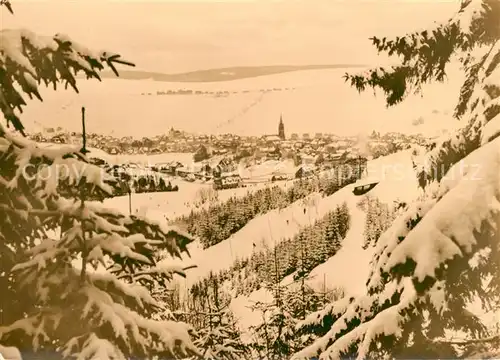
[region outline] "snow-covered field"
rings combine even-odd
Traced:
[[[102,82],[82,80],[79,84],[80,95],[69,90],[54,92],[48,89],[42,89],[43,103],[33,99],[23,114],[23,121],[29,132],[36,131],[40,126],[36,120],[43,118],[45,127],[61,126],[72,131],[80,131],[80,108],[86,106],[87,131],[112,134],[117,136],[128,135],[139,137],[167,133],[171,127],[192,132],[213,133],[232,133],[253,135],[276,134],[280,114],[283,114],[287,133],[304,133],[327,132],[352,135],[360,132],[383,131],[399,131],[432,132],[439,128],[453,128],[457,123],[443,113],[452,110],[459,89],[460,77],[450,76],[452,83],[426,86],[426,102],[420,96],[411,96],[402,104],[390,109],[386,108],[383,96],[376,97],[370,92],[360,94],[344,82],[343,76],[347,69],[307,70],[232,81],[211,83],[173,83],[142,80],[106,79]],[[208,95],[156,95],[156,91],[166,91],[180,89],[199,91],[229,91],[229,96],[216,97]],[[427,119],[425,123],[415,127],[410,124],[419,116]],[[412,116],[414,109],[419,109],[418,115]],[[279,91],[266,91],[279,88]]]
[[[131,154],[133,155],[126,154],[112,155],[100,149],[89,147],[86,149],[90,152],[87,155],[88,158],[98,158],[104,160],[112,165],[128,163],[131,163],[143,165],[152,165],[174,161],[178,161],[184,164],[190,164],[193,160],[193,153],[174,153],[176,152],[147,155],[145,154]],[[82,145],[46,143],[39,143],[38,145],[43,147],[52,148],[70,147],[79,150]]]
[[[257,165],[253,165],[240,171],[240,177],[245,178],[252,179],[256,181],[270,179],[272,175],[277,173],[294,177],[297,168],[294,164],[293,160],[277,161],[279,160],[269,160]]]
[[[193,162],[193,153],[165,153],[148,155],[142,154],[126,155],[128,154],[112,155],[106,153],[102,159],[113,165],[116,164],[131,163],[145,165],[153,165],[175,161],[178,161],[184,164],[188,164]],[[92,153],[91,156],[95,156]]]
[[[132,195],[131,200],[132,213],[140,213],[152,219],[162,221],[175,219],[180,216],[187,215],[192,210],[196,210],[203,206],[209,206],[211,202],[202,202],[202,193],[212,193],[212,185],[173,179],[171,183],[179,186],[179,191],[173,192],[144,193]],[[217,191],[217,201],[226,201],[232,197],[242,197],[249,193],[266,187],[271,184],[286,188],[291,183],[288,181],[279,181],[272,183],[259,183],[234,189],[226,189]],[[129,196],[120,196],[105,200],[105,206],[115,208],[128,212],[129,206]]]

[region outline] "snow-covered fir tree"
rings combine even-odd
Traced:
[[[251,330],[254,335],[254,339],[252,347],[260,359],[272,360],[285,359],[290,357],[296,351],[300,349],[295,346],[296,341],[295,328],[297,321],[292,315],[281,301],[276,301],[270,304],[262,303],[257,303],[252,306],[252,310],[261,314],[262,320],[258,326],[254,326]]]
[[[6,120],[17,132],[0,124],[0,300],[0,352],[8,359],[17,347],[22,352],[38,351],[46,358],[56,359],[62,356],[79,359],[117,359],[187,356],[199,353],[189,337],[187,324],[174,321],[154,321],[151,316],[162,306],[151,295],[148,289],[169,282],[175,273],[183,274],[183,268],[160,265],[157,260],[160,252],[176,257],[186,250],[186,245],[194,239],[180,230],[136,216],[128,216],[106,208],[98,201],[110,196],[118,181],[87,161],[85,149],[63,148],[54,150],[40,147],[20,135],[25,133],[20,114],[25,104],[25,96],[40,98],[39,84],[58,86],[61,82],[77,91],[76,74],[83,73],[89,78],[99,78],[98,72],[108,66],[116,73],[115,63],[129,64],[116,55],[106,52],[95,54],[65,36],[43,37],[26,30],[0,30],[0,108]],[[0,5],[11,5],[3,0]]]
[[[196,315],[204,317],[203,325],[197,329],[194,334],[195,339],[194,344],[201,350],[201,354],[204,359],[213,360],[227,360],[250,359],[250,352],[248,347],[242,342],[240,332],[236,325],[236,321],[229,309],[229,305],[231,298],[223,293],[220,289],[219,280],[211,273],[208,279],[209,286],[208,290],[209,296],[207,311]]]
[[[397,213],[396,209],[391,209],[388,205],[369,195],[366,195],[362,201],[362,205],[366,213],[365,228],[363,233],[364,237],[364,241],[363,248],[365,249],[375,246],[380,236],[391,224]]]
[[[226,306],[222,308],[215,308],[213,312],[205,314],[208,318],[208,324],[194,333],[194,343],[200,349],[204,359],[217,360],[227,360],[250,359],[250,353],[247,345],[242,343],[240,331],[237,328],[236,321]]]
[[[303,277],[295,279],[294,283],[287,286],[268,284],[269,290],[275,293],[279,290],[279,297],[270,303],[260,302],[255,303],[252,308],[261,318],[259,325],[252,327],[253,341],[250,345],[254,351],[254,356],[263,359],[287,359],[295,353],[312,343],[317,336],[309,332],[297,332],[296,327],[307,315],[321,308],[342,293],[338,291],[328,291],[318,292],[303,282],[307,276],[303,274]]]
[[[309,316],[297,327],[308,329],[322,336],[310,346],[294,355],[294,359],[307,359],[319,355],[321,359],[336,359],[346,356],[365,358],[414,358],[475,357],[492,358],[500,356],[498,337],[478,316],[466,308],[472,302],[478,299],[484,313],[499,311],[500,279],[500,251],[498,231],[500,224],[500,43],[500,2],[496,0],[465,0],[456,15],[446,23],[427,30],[399,37],[393,40],[372,38],[378,50],[399,56],[403,64],[389,69],[376,69],[365,75],[346,76],[349,81],[360,90],[370,87],[379,88],[386,92],[388,105],[399,103],[410,90],[419,90],[430,80],[444,80],[449,63],[454,60],[460,60],[466,75],[455,114],[464,124],[456,133],[434,146],[420,170],[420,184],[425,187],[425,197],[410,206],[378,240],[365,295],[340,300]],[[463,340],[449,341],[449,333],[463,333]]]
[[[234,317],[229,307],[232,298],[222,290],[223,283],[220,276],[210,273],[208,277],[193,285],[186,295],[181,296],[179,287],[169,295],[163,297],[166,303],[174,302],[172,308],[177,308],[176,311],[165,313],[164,316],[187,322],[193,326],[192,335],[193,341],[203,358],[217,360],[245,359],[250,355],[249,348],[241,341],[241,334]]]

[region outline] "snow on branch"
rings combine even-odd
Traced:
[[[485,222],[495,225],[495,218],[500,212],[500,138],[475,151],[460,163],[451,168],[446,178],[442,179],[438,198],[441,198],[426,215],[391,254],[382,270],[387,271],[395,266],[404,262],[408,259],[412,259],[416,264],[413,274],[417,281],[421,282],[427,277],[436,277],[436,271],[447,261],[455,257],[468,256],[482,244],[478,244],[475,234],[481,230],[481,225]]]
[[[9,347],[0,345],[0,353],[3,357],[4,359],[13,360],[22,360],[21,354],[19,350],[17,348],[13,347]]]
[[[410,91],[419,92],[423,84],[434,80],[443,81],[446,77],[446,67],[455,53],[469,52],[475,47],[494,44],[500,33],[499,19],[500,15],[500,6],[497,0],[466,0],[454,17],[450,19],[447,23],[390,40],[385,37],[381,39],[376,37],[370,38],[373,44],[379,52],[386,52],[390,56],[397,55],[401,61],[401,65],[386,69],[382,68],[370,70],[363,74],[354,75],[346,74],[344,79],[359,91],[363,91],[367,88],[380,88],[385,93],[387,105],[391,106],[400,103]],[[468,56],[465,62],[472,60]]]
[[[180,354],[186,355],[191,354],[197,354],[197,350],[192,343],[188,335],[189,325],[182,323],[178,323],[171,321],[158,321],[146,319],[135,312],[120,304],[114,302],[107,293],[94,287],[88,287],[81,288],[80,295],[84,296],[87,300],[82,310],[82,317],[86,317],[96,308],[99,322],[109,323],[113,330],[114,336],[119,337],[128,342],[131,347],[138,346],[144,350],[148,348],[149,354],[143,354],[149,356],[153,355]],[[183,345],[180,349],[176,349],[179,343]],[[140,353],[134,355],[140,355]]]
[[[95,261],[102,264],[108,264],[112,259],[110,270],[117,276],[122,277],[128,274],[135,280],[141,283],[154,275],[169,281],[174,273],[184,275],[182,268],[167,268],[159,267],[156,263],[159,251],[165,250],[172,256],[180,257],[185,250],[188,243],[195,239],[184,233],[179,233],[174,229],[151,224],[147,220],[113,213],[107,213],[104,208],[93,203],[88,203],[83,209],[80,202],[59,198],[57,204],[61,216],[65,217],[69,227],[62,229],[60,241],[45,240],[39,245],[32,248],[26,253],[30,258],[18,264],[11,270],[16,271],[38,271],[59,258],[73,257],[82,251],[83,232],[90,234],[85,241],[85,248],[88,252],[90,261]],[[132,276],[142,274],[142,277]]]
[[[396,219],[393,223],[380,237],[373,257],[371,261],[371,268],[369,278],[367,285],[369,291],[372,293],[379,291],[384,287],[384,273],[381,269],[393,251],[418,223],[431,209],[435,202],[434,200],[428,200],[426,201],[419,201],[411,204],[407,211]]]
[[[134,66],[133,64],[121,59],[120,55],[107,52],[95,53],[76,43],[67,36],[59,34],[52,37],[38,36],[29,30],[23,29],[18,30],[2,29],[0,33],[0,68],[3,74],[2,87],[0,91],[0,108],[8,123],[12,123],[15,129],[24,134],[24,128],[19,116],[26,103],[16,85],[31,99],[35,97],[42,101],[38,88],[39,84],[43,83],[47,86],[52,84],[55,90],[58,82],[63,82],[66,88],[70,86],[77,92],[76,76],[79,72],[83,72],[87,78],[95,78],[100,80],[99,73],[107,66],[118,76],[115,64]],[[6,1],[3,5],[9,5]]]
[[[0,0],[0,7],[3,6],[5,6],[12,15],[13,13],[13,11],[12,6],[10,0]]]
[[[195,355],[198,351],[189,338],[189,328],[187,324],[169,321],[157,321],[149,319],[154,310],[162,307],[151,296],[148,290],[136,284],[126,284],[116,279],[113,275],[105,273],[90,273],[88,277],[89,281],[82,285],[78,272],[69,265],[65,268],[53,267],[50,271],[36,272],[23,277],[23,285],[32,287],[37,292],[39,303],[35,304],[43,309],[28,317],[21,319],[7,326],[0,327],[0,339],[8,341],[15,337],[27,336],[32,342],[34,349],[42,348],[55,339],[65,348],[64,354],[78,354],[82,359],[89,360],[96,349],[96,342],[103,345],[117,357],[126,359],[132,356],[152,356]],[[93,340],[89,340],[93,335],[97,336]],[[126,354],[124,358],[116,354]]]
[[[445,289],[438,282],[450,272],[462,271],[469,266],[467,262],[479,251],[488,247],[498,248],[498,237],[482,237],[478,235],[487,227],[495,229],[500,219],[500,137],[473,152],[461,163],[454,166],[442,180],[435,199],[431,199],[425,206],[418,205],[403,216],[381,237],[377,246],[377,257],[372,264],[373,268],[368,285],[370,293],[356,299],[333,324],[325,335],[310,346],[295,355],[294,359],[302,359],[321,354],[321,359],[336,358],[352,353],[352,346],[356,345],[356,354],[359,359],[365,358],[378,339],[392,336],[398,338],[408,315],[420,304],[430,303],[438,314],[446,310]],[[315,319],[306,319],[305,326]],[[387,282],[390,274],[392,281]],[[414,223],[406,223],[413,219]],[[467,260],[464,264],[461,259]]]
[[[180,324],[170,326],[148,321],[154,309],[163,308],[152,297],[145,287],[157,283],[163,284],[177,274],[183,275],[183,268],[161,267],[157,264],[162,252],[179,258],[194,238],[181,230],[140,217],[123,215],[117,210],[107,208],[97,201],[82,201],[77,194],[86,189],[88,195],[98,195],[106,190],[99,177],[97,167],[86,162],[85,156],[75,151],[42,149],[28,140],[0,130],[0,153],[2,171],[0,186],[4,202],[0,207],[0,238],[2,242],[0,249],[0,278],[15,287],[17,291],[2,295],[15,297],[22,293],[26,313],[33,314],[25,319],[13,317],[8,326],[0,328],[0,339],[10,345],[20,339],[19,333],[36,348],[53,349],[52,338],[60,342],[69,341],[71,337],[78,336],[78,347],[91,357],[97,345],[105,347],[108,342],[114,347],[105,353],[118,355],[128,351],[123,339],[131,334],[119,331],[122,318],[113,310],[106,315],[100,312],[115,309],[111,304],[118,304],[121,312],[129,311],[131,321],[145,321],[134,338],[150,342],[138,344],[138,349],[152,349],[161,355],[172,356],[174,350],[178,355],[177,343],[186,350],[192,346],[184,340],[190,338]],[[82,285],[108,296],[91,305],[92,313],[70,329],[64,328],[82,314]],[[72,177],[60,169],[64,167],[78,169],[82,177]],[[118,335],[105,334],[108,326],[117,327]],[[26,176],[21,169],[34,164],[33,171]],[[84,335],[92,331],[97,338],[88,340]],[[48,229],[57,231],[57,237],[47,235]],[[82,259],[81,270],[76,267],[75,260]],[[106,320],[103,324],[95,321],[95,317]],[[100,272],[91,271],[100,265]]]
[[[180,257],[181,252],[187,252],[187,244],[195,239],[192,236],[178,228],[137,216],[124,216],[115,210],[106,208],[97,202],[87,202],[86,213],[81,212],[79,201],[75,201],[81,194],[78,188],[82,184],[88,188],[88,195],[99,198],[104,197],[111,192],[111,187],[116,183],[112,177],[107,177],[100,168],[87,162],[85,156],[72,149],[64,149],[56,150],[39,148],[35,143],[4,133],[0,140],[6,140],[0,148],[3,160],[1,181],[5,180],[4,184],[13,209],[30,211],[37,208],[41,213],[45,210],[52,212],[57,210],[69,217],[74,217],[90,220],[94,231],[101,233],[117,232],[134,234],[143,233],[151,240],[160,240],[164,242],[170,255]],[[26,197],[27,195],[22,189],[28,185],[30,194],[37,194],[36,198]],[[73,197],[74,201],[65,197]]]
[[[344,297],[340,299],[331,303],[320,310],[307,315],[305,319],[297,323],[296,329],[300,331],[308,331],[312,330],[316,327],[322,327],[326,321],[335,321],[343,314],[344,314],[348,307],[354,300],[353,298]]]
[[[31,194],[37,194],[36,198],[40,201],[61,196],[79,198],[82,193],[82,186],[87,198],[103,199],[111,196],[114,190],[118,185],[118,181],[99,167],[89,163],[87,158],[75,148],[68,147],[56,150],[39,147],[35,142],[4,132],[0,131],[0,153],[2,157],[2,178],[7,181],[6,185],[13,194],[12,201],[16,201],[17,197],[22,195],[19,190],[27,186],[31,188]]]
[[[441,140],[426,156],[423,167],[418,174],[420,185],[424,187],[431,183],[440,181],[441,178],[453,165],[479,147],[496,138],[500,133],[500,38],[486,53],[478,63],[473,66],[474,72],[466,81],[462,89],[460,103],[457,108],[467,119],[467,123],[452,134]]]
[[[68,357],[74,354],[74,350],[78,351],[77,353],[76,360],[99,359],[107,359],[126,360],[127,358],[123,353],[108,340],[100,338],[93,333],[88,335],[83,344],[83,350],[78,350],[78,338],[71,339],[63,348],[63,355]]]

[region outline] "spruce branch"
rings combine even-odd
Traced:
[[[453,345],[460,346],[467,346],[475,344],[487,344],[500,343],[500,334],[484,338],[471,339],[453,340],[435,340],[436,343]]]

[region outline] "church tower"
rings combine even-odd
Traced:
[[[278,130],[278,135],[281,140],[285,140],[285,132],[284,125],[282,117],[282,113],[280,116],[280,120]]]

